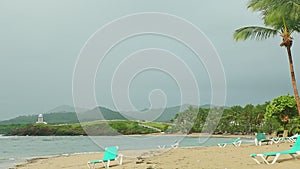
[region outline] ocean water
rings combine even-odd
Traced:
[[[164,144],[168,148],[178,140],[180,147],[199,146],[214,146],[219,143],[232,141],[232,138],[198,137],[169,136],[97,136],[93,137],[85,136],[8,136],[10,137],[0,136],[0,169],[6,169],[12,167],[16,164],[36,157],[46,157],[58,155],[64,155],[80,153],[97,152],[101,152],[106,146],[118,145],[120,150],[156,149]],[[251,142],[251,140],[244,139],[243,142]]]

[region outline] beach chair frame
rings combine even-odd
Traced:
[[[104,155],[102,159],[100,160],[92,160],[88,162],[87,163],[87,167],[88,165],[89,169],[94,169],[96,164],[101,163],[102,163],[105,168],[109,168],[110,164],[110,161],[114,161],[116,160],[120,166],[121,164],[122,166],[123,160],[123,156],[122,154],[118,154],[118,146],[111,146],[113,147],[109,147],[105,148]]]
[[[254,161],[258,164],[262,164],[261,163],[256,157],[260,157],[263,161],[264,163],[269,164],[275,164],[278,159],[280,156],[281,155],[287,154],[291,156],[295,159],[297,159],[296,158],[295,154],[300,155],[300,137],[298,137],[298,138],[293,146],[290,150],[275,152],[269,152],[261,154],[252,154],[250,155]],[[268,160],[269,156],[270,157],[273,156],[274,156],[274,158],[270,163]]]
[[[177,140],[175,140],[174,144],[169,145],[170,150],[171,149],[175,149],[179,147],[179,141]],[[160,149],[164,149],[168,147],[167,145],[158,145],[159,150]]]
[[[241,138],[236,138],[231,142],[223,143],[219,143],[218,146],[221,147],[226,147],[227,144],[231,144],[236,147],[239,147],[241,145],[242,141],[242,140],[239,139]]]

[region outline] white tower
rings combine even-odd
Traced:
[[[47,124],[47,123],[43,121],[43,116],[44,115],[40,114],[38,115],[38,119],[36,123],[39,124]]]

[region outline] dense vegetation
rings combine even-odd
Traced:
[[[139,122],[135,121],[95,121],[93,122],[79,123],[59,125],[43,124],[31,124],[9,125],[0,125],[0,133],[7,135],[16,135],[27,136],[25,135],[34,136],[45,136],[54,135],[58,136],[63,135],[115,135],[145,134],[155,133],[159,131],[139,126]],[[163,129],[168,128],[169,124],[157,123],[151,123],[152,125],[159,126]]]
[[[223,109],[225,108],[216,107],[211,109],[205,108],[200,108],[190,107],[183,112],[178,114],[174,120],[175,125],[173,127],[169,132],[180,132],[184,133],[195,132],[223,133],[240,134],[251,134],[255,132],[266,132],[270,133],[276,131],[280,133],[284,130],[289,130],[290,134],[296,133],[300,133],[300,121],[297,115],[297,109],[295,100],[293,96],[287,95],[275,98],[272,102],[267,102],[261,105],[256,105],[256,106],[249,104],[243,107],[241,106],[232,106],[234,107]],[[210,116],[207,115],[210,113]]]
[[[85,133],[80,124],[78,122],[77,124],[67,125],[52,125],[38,124],[28,125],[24,127],[9,131],[7,134],[8,135],[15,135],[28,136],[26,135],[33,136],[47,136],[54,135],[58,136],[67,135],[85,135]]]
[[[9,134],[11,131],[16,130],[22,128],[24,128],[30,126],[30,124],[13,124],[9,125],[0,125],[0,134]]]

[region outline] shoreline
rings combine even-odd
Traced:
[[[189,137],[199,137],[197,136],[203,137],[207,136],[217,138],[215,137],[228,138],[234,138],[238,137],[251,139],[253,138],[254,140],[255,136],[256,135],[251,135],[247,134],[243,135],[239,134],[215,134],[203,133],[199,133],[183,134],[177,134],[179,133],[171,134],[165,134],[157,133],[154,133],[150,134],[144,134],[128,135],[122,135],[125,136],[172,136]]]
[[[173,134],[166,134],[156,133],[153,133],[149,134],[143,134],[125,135],[114,135],[117,136],[171,136],[188,137],[198,137],[198,136],[202,137],[209,136],[207,137],[212,137],[217,138],[215,137],[228,138],[234,138],[238,137],[245,138],[255,138],[255,135],[251,135],[247,134],[246,135],[236,134],[218,134],[200,133],[182,134],[175,133]],[[87,136],[79,135],[65,135],[65,137],[70,137],[79,136],[86,137],[90,137],[107,136],[105,135],[99,135],[93,136],[85,135]],[[7,136],[3,135],[5,136],[0,136],[4,138],[13,137],[27,137],[25,136],[19,136],[17,135]],[[29,136],[32,137],[45,137],[43,136]],[[54,137],[62,137],[60,136],[53,136]],[[46,135],[48,136],[52,136],[52,135]],[[110,136],[109,134],[108,136]]]
[[[66,154],[62,154],[46,156],[31,157],[24,159],[25,160],[18,163],[14,163],[10,168],[18,168],[37,162],[35,161],[51,159],[60,157],[64,157],[77,156],[77,155],[82,156],[80,155],[86,156],[84,155],[92,156],[92,154],[98,154],[99,156],[99,152],[78,152],[80,153]],[[192,137],[203,137],[222,138],[234,138],[239,137],[247,139],[253,138],[253,136],[251,135],[215,135],[196,133],[191,133],[193,134],[186,135],[174,134],[154,135],[155,136],[166,136],[164,137],[173,136]],[[139,154],[132,155],[136,157],[139,156],[146,156],[142,154],[150,154],[151,157],[153,154],[161,153],[162,151],[165,152],[169,150],[168,148],[164,149],[146,150],[123,150],[120,152],[137,152],[141,153]],[[183,147],[179,147],[182,148],[194,148],[207,147],[205,146],[187,146]],[[135,136],[154,136],[152,135],[132,135]],[[128,153],[122,153],[124,154],[128,157]],[[244,144],[249,144],[249,142],[244,142]],[[216,145],[210,145],[212,146],[208,146],[208,147],[212,147]]]
[[[251,159],[250,154],[255,153],[260,153],[272,151],[277,151],[288,150],[290,147],[290,143],[279,143],[279,144],[256,146],[253,144],[243,144],[239,147],[235,147],[231,145],[227,145],[224,149],[217,146],[199,147],[181,147],[174,149],[166,149],[166,151],[162,151],[158,149],[154,150],[143,150],[139,151],[135,150],[128,150],[120,151],[120,153],[124,154],[123,161],[123,165],[119,166],[116,162],[112,161],[111,166],[112,169],[128,169],[137,168],[135,169],[156,168],[170,169],[179,168],[201,168],[205,169],[210,168],[223,168],[237,169],[241,168],[250,169],[261,169],[268,168],[272,169],[291,168],[297,168],[300,164],[299,160],[291,159],[289,155],[284,155],[280,156],[277,163],[273,165],[268,165],[264,164],[258,165]],[[103,152],[98,152],[96,153],[74,154],[73,155],[34,159],[30,160],[26,163],[20,164],[15,167],[17,169],[38,169],[46,166],[50,169],[57,169],[62,168],[71,169],[82,169],[87,168],[86,162],[95,159],[101,159]],[[129,157],[128,154],[131,154],[137,157]]]

